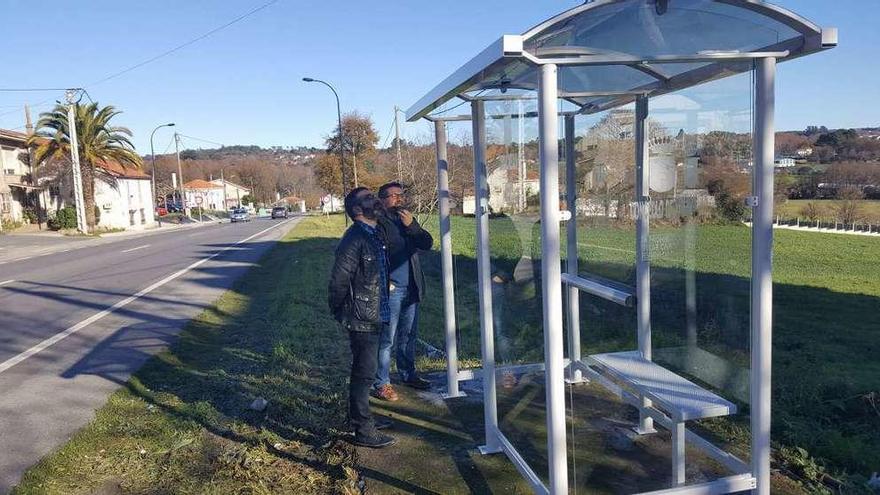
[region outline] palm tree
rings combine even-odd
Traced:
[[[129,138],[133,135],[128,128],[110,125],[111,119],[121,113],[112,106],[99,107],[97,102],[86,105],[75,104],[75,122],[82,176],[82,185],[86,220],[89,230],[93,229],[96,223],[95,208],[95,179],[99,178],[115,186],[115,180],[111,174],[99,166],[103,162],[116,162],[124,168],[141,169],[142,159],[136,152]],[[29,138],[28,146],[34,146],[33,158],[36,167],[53,161],[66,160],[70,157],[70,137],[67,107],[59,104],[52,111],[41,114],[37,126],[38,131]]]

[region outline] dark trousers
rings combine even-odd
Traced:
[[[369,405],[369,398],[370,390],[376,376],[378,362],[379,326],[376,324],[374,331],[369,332],[359,331],[349,331],[352,358],[349,394],[349,413],[350,423],[357,436],[370,435],[375,432],[375,428]]]

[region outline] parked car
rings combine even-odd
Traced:
[[[236,208],[231,211],[230,217],[230,222],[246,222],[250,221],[250,216],[247,210],[243,208]]]
[[[279,218],[288,218],[288,212],[286,207],[274,207],[271,212],[271,217],[272,219]]]

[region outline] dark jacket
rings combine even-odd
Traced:
[[[415,292],[408,295],[410,302],[418,302],[424,299],[425,293],[425,282],[418,255],[418,250],[431,250],[433,243],[433,239],[429,232],[423,229],[415,219],[407,228],[389,212],[388,216],[380,215],[378,223],[380,229],[384,234],[388,251],[389,265],[389,273],[406,261],[410,260],[410,288],[415,287]]]
[[[335,261],[330,278],[328,292],[328,302],[332,314],[346,329],[354,331],[375,331],[380,321],[380,268],[378,264],[379,256],[366,231],[355,222],[345,233],[337,247]]]

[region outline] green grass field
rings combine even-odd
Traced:
[[[775,234],[774,267],[773,403],[773,438],[781,446],[801,446],[834,471],[868,475],[880,466],[880,358],[880,238],[777,230]],[[689,230],[685,227],[656,227],[651,230],[652,276],[652,322],[655,352],[672,367],[681,362],[680,350],[687,346],[689,325],[698,349],[730,368],[721,379],[711,367],[679,370],[720,389],[723,395],[740,403],[744,413],[727,424],[715,424],[716,429],[747,440],[749,337],[750,229],[744,226],[701,225]],[[530,362],[543,360],[543,338],[541,329],[539,226],[533,217],[503,217],[490,219],[492,273],[512,273],[521,259],[538,275],[532,283],[511,282],[497,295],[495,329],[502,328],[505,336],[496,340],[501,360]],[[578,240],[581,273],[598,275],[633,287],[635,229],[600,226],[582,227]],[[455,253],[457,313],[463,359],[471,361],[479,356],[479,329],[475,289],[474,218],[453,218],[453,249]],[[581,296],[581,330],[584,353],[632,349],[636,347],[634,311],[588,296]],[[423,335],[439,348],[443,342],[437,318],[442,317],[440,298],[430,298],[423,306]],[[427,267],[436,295],[439,272],[436,252]],[[688,274],[692,274],[695,311],[687,314]],[[427,225],[436,233],[436,219],[428,218]]]

